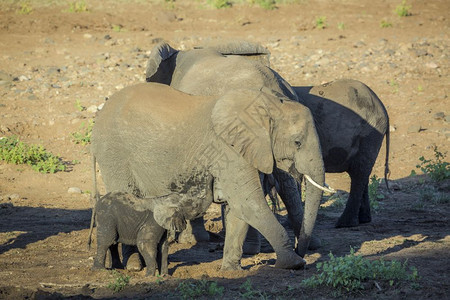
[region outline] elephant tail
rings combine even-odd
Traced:
[[[390,137],[390,131],[389,118],[387,112],[386,113],[387,123],[387,127],[385,135],[386,137],[386,147],[385,162],[385,166],[384,177],[387,190],[390,191],[388,180],[389,174],[390,176],[389,163],[389,157]]]
[[[96,159],[94,155],[92,155],[92,159],[93,181],[93,192],[91,192],[91,196],[92,212],[91,217],[90,228],[88,236],[87,247],[87,248],[89,252],[90,248],[92,241],[92,234],[95,221],[96,209],[96,205],[99,201],[100,199],[97,187],[96,166]]]

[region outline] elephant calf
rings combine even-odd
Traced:
[[[95,205],[93,212],[93,220],[96,219],[97,231],[97,252],[92,269],[100,269],[105,268],[105,262],[107,250],[110,249],[112,260],[112,268],[123,268],[122,264],[119,257],[117,243],[137,246],[144,259],[147,269],[146,276],[155,275],[157,264],[160,276],[168,273],[168,249],[167,228],[171,231],[181,231],[185,229],[186,225],[186,221],[183,214],[176,209],[168,206],[164,207],[158,207],[155,213],[152,210],[140,208],[140,199],[130,194],[121,192],[107,193]],[[162,197],[146,198],[145,201],[152,201],[157,202],[162,199],[171,202],[177,202],[181,195],[174,193]],[[93,227],[93,222],[91,222],[88,245],[90,245],[90,239]]]

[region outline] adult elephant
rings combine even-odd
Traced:
[[[231,40],[212,43],[186,51],[180,51],[173,48],[164,41],[154,47],[149,58],[146,71],[146,81],[151,82],[157,82],[167,84],[181,91],[195,95],[214,95],[219,96],[229,91],[241,88],[256,90],[264,90],[273,95],[284,96],[292,100],[298,100],[296,93],[288,83],[276,72],[269,67],[269,58],[270,52],[261,45],[244,41]],[[297,242],[296,251],[299,255],[304,256],[308,247],[310,235],[306,241],[304,235],[300,237],[302,230],[302,204],[300,199],[286,196],[284,201],[294,230]],[[284,193],[291,193],[291,183],[282,179],[288,177],[295,182],[293,178],[286,172],[279,168],[274,168],[273,172],[282,187],[280,194],[282,198]],[[306,189],[306,199],[312,203],[319,203],[322,192],[308,182]],[[306,225],[308,232],[314,225],[311,220],[315,220],[315,213],[308,208],[305,215],[309,218]],[[246,225],[242,224],[242,231],[246,230]]]
[[[390,139],[389,132],[389,119],[387,111],[382,102],[370,88],[360,81],[349,79],[341,79],[317,86],[301,87],[293,87],[300,101],[311,110],[319,136],[324,161],[325,171],[329,173],[336,173],[347,172],[351,179],[350,193],[344,211],[337,222],[335,227],[350,227],[365,223],[371,222],[371,216],[368,192],[369,177],[375,163],[385,135],[386,137],[386,151],[384,176],[387,185],[388,164]]]
[[[381,101],[369,87],[360,81],[349,79],[342,79],[316,86],[293,86],[300,102],[311,110],[319,137],[323,155],[325,171],[329,173],[336,173],[347,172],[351,179],[350,193],[344,211],[336,223],[335,227],[352,227],[361,224],[371,222],[371,216],[368,192],[369,178],[382,144],[384,136],[386,136],[386,151],[384,176],[387,186],[387,181],[390,137],[389,132],[389,118],[386,109]],[[299,185],[288,176],[284,177],[284,185],[276,186],[278,190],[289,187],[289,191],[283,190],[283,201],[291,202],[302,197]],[[261,243],[259,234],[254,228],[250,228],[244,247],[244,252],[250,254],[258,253]],[[273,184],[265,186],[265,194],[269,192]]]
[[[276,267],[297,269],[306,263],[293,250],[286,231],[278,222],[267,205],[262,191],[258,171],[271,174],[275,167],[300,180],[302,174],[308,174],[319,186],[324,184],[324,172],[319,141],[309,109],[280,94],[274,95],[270,89],[268,93],[257,90],[239,89],[231,91],[222,96],[206,97],[188,95],[163,84],[147,83],[126,88],[112,96],[98,115],[93,129],[91,150],[98,163],[107,192],[127,192],[141,197],[166,195],[175,192],[188,195],[180,207],[199,207],[197,213],[186,217],[190,220],[206,210],[201,204],[208,190],[207,178],[211,176],[220,181],[222,192],[229,205],[228,226],[225,241],[222,269],[239,269],[243,241],[249,224],[262,233],[272,245],[277,255]],[[301,233],[299,239],[307,246],[313,230],[322,191],[313,186],[306,201]]]

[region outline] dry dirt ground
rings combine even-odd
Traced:
[[[443,153],[450,150],[449,49],[450,2],[446,0],[425,1],[409,0],[411,16],[399,17],[393,12],[400,1],[347,0],[343,1],[309,0],[280,5],[275,10],[264,10],[256,5],[240,4],[224,9],[211,8],[206,1],[86,1],[88,12],[70,12],[70,1],[32,0],[22,2],[7,0],[0,3],[0,136],[18,135],[23,142],[42,145],[71,165],[69,171],[43,175],[23,165],[13,165],[0,162],[0,298],[20,299],[129,297],[134,298],[179,298],[182,294],[177,288],[181,280],[189,278],[213,280],[225,288],[223,298],[249,298],[240,287],[247,279],[251,280],[255,298],[330,298],[334,294],[332,289],[307,290],[299,286],[302,280],[316,273],[315,262],[327,260],[329,251],[339,256],[348,254],[351,246],[360,254],[368,258],[408,260],[408,265],[416,267],[420,278],[414,285],[408,282],[395,286],[368,284],[365,291],[345,297],[391,299],[448,299],[450,295],[450,264],[449,181],[437,185],[424,176],[409,177],[421,157],[433,158],[435,145]],[[333,225],[342,210],[339,206],[321,209],[315,232],[324,245],[306,256],[308,264],[304,270],[294,271],[273,269],[275,254],[267,253],[245,257],[242,261],[244,271],[220,272],[223,239],[218,207],[213,205],[207,215],[207,226],[212,234],[212,242],[194,245],[174,244],[170,251],[170,276],[163,278],[146,278],[143,272],[120,271],[121,275],[130,276],[130,283],[117,294],[107,286],[117,281],[111,271],[90,271],[95,250],[86,251],[90,212],[91,173],[89,147],[74,143],[71,135],[94,117],[94,112],[112,93],[128,85],[144,81],[145,64],[153,45],[164,38],[178,49],[188,49],[209,39],[238,38],[261,43],[270,50],[272,67],[293,85],[314,85],[340,78],[358,79],[371,87],[387,107],[391,121],[390,178],[393,193],[388,193],[382,186],[378,192],[385,195],[370,224],[348,229],[335,229]],[[327,182],[336,189],[349,191],[349,180],[346,174],[327,175]],[[385,151],[383,146],[373,173],[382,178]],[[317,18],[325,16],[326,29],[316,28]],[[79,187],[83,193],[67,193],[70,187]]]

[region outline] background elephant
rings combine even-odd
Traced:
[[[349,79],[341,79],[318,86],[293,87],[298,97],[299,101],[311,110],[319,137],[323,155],[325,171],[331,173],[347,172],[351,179],[351,187],[349,197],[344,211],[337,222],[335,227],[349,227],[372,221],[368,193],[369,178],[385,136],[386,136],[385,180],[387,184],[389,149],[389,120],[387,112],[381,101],[373,91],[362,82]],[[281,191],[281,197],[285,202],[286,198],[301,199],[301,189],[297,182],[292,180],[289,176],[285,176],[283,188],[289,187],[288,190]],[[243,252],[250,254],[258,253],[261,242],[259,233],[252,227],[248,233]],[[265,193],[269,193],[274,185],[266,180]],[[277,190],[280,190],[280,186],[276,185]]]
[[[220,181],[223,194],[230,207],[228,231],[226,236],[222,269],[239,269],[242,254],[242,247],[249,224],[261,232],[273,247],[277,255],[276,268],[299,268],[306,262],[294,252],[286,232],[269,209],[263,195],[258,172],[271,173],[275,166],[297,178],[306,173],[320,185],[324,183],[324,171],[319,142],[310,111],[306,107],[283,96],[276,96],[255,90],[234,90],[221,97],[203,97],[189,95],[162,84],[146,83],[126,88],[112,96],[98,115],[93,129],[91,150],[98,163],[107,192],[120,191],[143,197],[164,195],[174,192],[188,195],[185,204],[180,203],[180,207],[198,205],[200,211],[206,211],[209,202],[205,200],[208,187],[207,178],[211,176]],[[312,233],[321,194],[319,189],[319,197],[306,198],[304,218],[301,237],[307,244]],[[187,220],[198,216],[185,214]],[[205,202],[196,202],[192,199],[203,199]]]
[[[329,173],[336,173],[347,172],[351,179],[350,194],[344,211],[337,222],[335,227],[351,227],[363,223],[371,222],[371,216],[368,192],[369,177],[376,160],[385,135],[386,137],[386,152],[384,177],[387,184],[389,149],[389,118],[386,109],[381,101],[373,91],[366,85],[359,81],[348,79],[341,79],[318,86],[308,87],[294,87],[300,102],[311,109],[319,136],[324,161],[325,171]]]
[[[273,95],[284,96],[292,100],[298,100],[296,94],[290,85],[276,72],[268,66],[268,50],[257,44],[244,41],[223,41],[184,51],[179,51],[174,49],[168,44],[164,42],[155,46],[152,51],[147,65],[146,78],[147,82],[157,82],[167,84],[181,91],[195,95],[214,95],[219,96],[231,91],[241,88],[255,90],[262,90]],[[298,243],[295,251],[303,256],[306,252],[309,242],[310,236],[306,239],[302,229],[302,205],[298,198],[283,197]],[[308,183],[306,189],[306,198],[311,199],[311,203],[316,203],[321,199],[322,192]],[[315,212],[307,206],[305,215],[306,219],[307,232],[311,232],[315,221]],[[291,176],[276,166],[273,170],[274,176],[281,178],[288,176],[295,182]],[[282,186],[280,192],[281,196],[291,190],[290,183],[285,184],[284,180],[278,180]],[[242,227],[242,231],[247,229]]]

